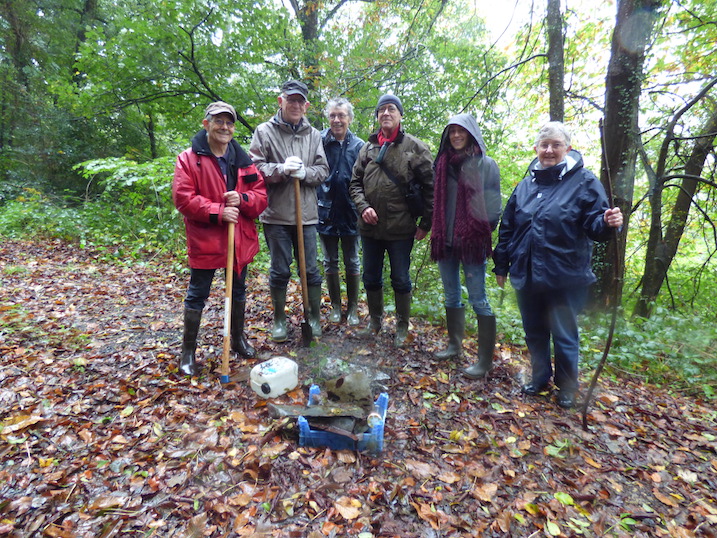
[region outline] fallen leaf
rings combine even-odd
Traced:
[[[362,505],[360,501],[356,499],[348,497],[340,497],[334,505],[337,512],[341,514],[347,520],[355,519],[361,515],[361,507]]]

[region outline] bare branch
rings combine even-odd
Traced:
[[[211,99],[215,101],[222,100],[220,96],[211,86],[204,76],[199,67],[195,52],[196,48],[194,38],[194,34],[208,19],[211,16],[213,9],[210,9],[203,19],[194,26],[189,31],[182,27],[179,28],[186,33],[189,38],[190,44],[190,51],[189,56],[181,50],[177,53],[190,64],[193,71],[201,84],[206,90]],[[241,114],[237,113],[237,120],[253,134],[254,128]]]
[[[667,160],[669,147],[675,139],[674,134],[674,128],[681,117],[701,100],[717,83],[717,76],[715,76],[689,101],[679,110],[675,114],[667,126],[665,138],[662,145],[659,156],[657,169],[659,174],[664,171]]]
[[[487,85],[494,80],[504,73],[516,69],[522,65],[540,57],[547,58],[547,54],[543,53],[539,53],[517,63],[507,67],[497,72],[485,81],[483,83],[460,111],[461,113],[465,111]]]

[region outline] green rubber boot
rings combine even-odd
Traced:
[[[332,323],[341,323],[341,291],[339,274],[325,274],[331,305],[331,310],[329,314],[329,321]]]
[[[472,379],[477,379],[485,377],[490,371],[493,365],[493,353],[495,348],[496,336],[496,320],[495,316],[484,316],[478,315],[478,362],[464,369],[462,374]]]
[[[368,326],[358,332],[358,335],[363,338],[372,338],[380,332],[382,327],[383,311],[384,306],[383,297],[383,289],[381,288],[377,290],[367,290],[367,303],[369,311],[369,315]]]
[[[396,319],[396,332],[394,342],[394,346],[399,348],[404,346],[408,337],[410,313],[412,295],[411,292],[403,294],[395,293]]]
[[[358,308],[358,299],[360,279],[360,275],[347,275],[346,281],[348,301],[347,312],[347,322],[349,326],[355,326],[359,325]]]
[[[448,334],[448,347],[444,350],[436,352],[435,357],[442,360],[456,358],[462,356],[462,343],[464,338],[465,328],[465,310],[463,307],[451,308],[446,307],[446,323]]]
[[[286,296],[287,288],[271,288],[270,291],[274,313],[274,317],[271,337],[274,342],[283,342],[287,340],[287,326],[285,309],[286,303]]]
[[[311,327],[313,337],[320,337],[322,333],[321,328],[321,314],[322,292],[321,286],[308,286],[309,306],[309,324]]]

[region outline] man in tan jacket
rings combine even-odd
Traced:
[[[318,208],[316,188],[328,177],[329,169],[320,132],[309,124],[305,116],[309,106],[307,86],[302,81],[290,80],[284,84],[278,98],[279,110],[272,119],[259,125],[254,133],[248,153],[266,180],[268,207],[260,216],[271,259],[269,282],[274,313],[272,339],[278,343],[287,340],[287,328],[285,312],[287,286],[291,276],[290,268],[294,254],[298,248],[294,182],[297,177],[300,183],[302,220],[309,302],[309,322],[314,336],[321,336],[320,315],[322,278],[317,263],[317,240]]]

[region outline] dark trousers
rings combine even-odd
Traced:
[[[363,281],[366,291],[374,291],[383,288],[383,266],[385,253],[388,253],[390,265],[390,276],[392,287],[396,293],[403,294],[412,292],[412,284],[409,272],[414,238],[399,240],[381,240],[362,236],[363,258]]]
[[[526,343],[531,356],[532,382],[536,387],[542,387],[548,384],[553,374],[551,359],[551,336],[555,359],[555,368],[554,383],[561,391],[574,392],[578,387],[579,335],[577,317],[584,306],[587,296],[587,287],[535,291],[529,287],[516,291],[518,304],[521,313]]]
[[[213,279],[215,274],[216,269],[191,269],[190,278],[190,283],[184,303],[186,308],[196,310],[203,310],[206,300],[209,296]],[[245,266],[240,273],[234,272],[233,276],[232,297],[232,301],[236,303],[245,301],[246,295],[246,290],[245,283],[247,272],[247,267]]]

